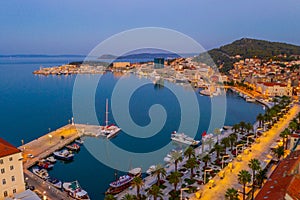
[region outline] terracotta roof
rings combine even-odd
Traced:
[[[268,82],[264,82],[263,85],[270,87],[274,86],[278,86],[285,87],[288,85],[280,83]]]
[[[291,134],[290,136],[292,137],[299,138],[300,136],[297,134]]]
[[[4,157],[10,155],[21,152],[21,151],[11,144],[1,138],[0,139],[0,157]]]
[[[300,151],[296,151],[291,153],[288,157],[281,161],[280,162],[265,184],[256,197],[255,200],[264,200],[268,199],[271,200],[277,199],[275,200],[284,200],[285,195],[290,190],[291,194],[295,195],[294,189],[294,185],[298,183],[297,177],[293,174],[293,170],[297,167],[300,162]],[[297,180],[294,184],[292,180]],[[299,189],[299,184],[298,187]]]
[[[292,197],[292,199],[300,199],[300,192],[299,188],[300,184],[300,175],[296,175],[289,186],[287,192],[290,197]]]

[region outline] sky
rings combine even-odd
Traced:
[[[283,42],[300,45],[300,0],[294,0],[215,0],[101,0],[0,0],[0,54],[79,54],[86,55],[101,42],[115,34],[134,28],[151,27],[161,27],[175,30],[187,35],[195,40],[206,49],[210,49],[233,42],[234,40],[246,37]]]

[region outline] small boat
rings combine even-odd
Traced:
[[[53,156],[49,156],[51,157],[46,158],[46,160],[52,163],[55,163],[57,161]]]
[[[75,151],[79,151],[80,150],[80,146],[78,144],[74,143],[70,145],[67,145],[66,147],[67,149]]]
[[[109,120],[108,122],[108,99],[106,99],[106,116],[105,125],[101,131],[101,133],[105,135],[107,139],[110,139],[114,137],[119,133],[121,129],[117,126],[113,124],[109,125],[108,124]]]
[[[70,153],[68,150],[64,149],[65,150],[57,151],[53,153],[56,158],[59,159],[67,161],[69,161],[73,160],[74,156],[74,154]]]
[[[255,102],[256,100],[255,99],[250,97],[246,97],[246,102]]]
[[[149,175],[151,175],[151,174],[155,169],[155,165],[151,165],[147,171],[145,172]]]
[[[200,143],[200,141],[196,140],[195,140],[192,138],[188,136],[183,133],[177,133],[175,130],[171,135],[171,139],[174,141],[176,141],[184,144],[196,146],[197,145]]]
[[[55,187],[59,189],[62,189],[62,181],[59,180],[55,178],[51,177],[49,177],[47,181],[49,182]]]
[[[55,166],[49,162],[45,161],[40,161],[37,163],[37,167],[38,166],[41,168],[47,169],[51,169]]]
[[[63,189],[68,192],[68,194],[69,196],[78,200],[90,200],[90,197],[89,197],[87,192],[81,188],[78,182],[79,181],[74,181],[72,182],[67,182],[63,183]]]
[[[76,142],[76,143],[80,145],[81,145],[85,142],[81,139],[78,139],[74,141]]]
[[[119,179],[109,184],[110,186],[106,192],[106,194],[112,194],[114,195],[119,193],[123,191],[128,188],[131,184],[132,181],[134,177],[129,175],[122,175],[124,176],[120,176]]]
[[[32,167],[32,172],[39,177],[45,180],[47,180],[49,177],[49,175],[46,169],[41,169],[38,167],[34,167],[33,169]]]
[[[129,171],[128,174],[131,176],[136,177],[141,176],[142,170],[142,168],[141,168],[137,167],[139,168],[134,168]]]

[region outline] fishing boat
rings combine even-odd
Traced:
[[[90,197],[89,197],[87,192],[81,188],[78,182],[79,181],[74,181],[72,182],[67,182],[63,183],[63,189],[68,192],[68,194],[69,196],[78,200],[90,200]]]
[[[70,145],[67,145],[66,148],[73,151],[79,151],[80,150],[80,146],[78,144],[74,143]]]
[[[73,160],[74,156],[74,154],[70,153],[68,150],[64,149],[65,150],[57,151],[53,153],[56,158],[59,159],[67,161],[69,161]]]
[[[46,158],[47,161],[53,163],[55,163],[57,161],[53,156],[49,156],[51,157]]]
[[[37,164],[37,166],[41,167],[39,168],[47,169],[51,169],[55,166],[49,162],[45,161],[39,161]]]
[[[38,167],[34,167],[33,169],[32,167],[32,172],[39,177],[45,180],[47,180],[49,177],[49,175],[46,169],[42,169]]]
[[[63,188],[62,187],[62,181],[59,180],[55,178],[51,177],[49,177],[47,181],[55,187],[59,189]]]
[[[109,125],[108,122],[109,124],[108,115],[108,99],[106,99],[106,108],[105,126],[103,126],[102,130],[101,128],[101,133],[106,136],[107,139],[110,139],[114,137],[118,134],[121,129],[117,126],[113,124]]]
[[[201,141],[195,140],[192,138],[188,136],[183,133],[177,133],[175,130],[171,135],[171,139],[174,141],[189,145],[191,145],[195,146],[199,144],[200,142]]]

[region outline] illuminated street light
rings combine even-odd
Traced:
[[[48,136],[50,140],[50,144],[51,144],[51,140],[53,136],[50,134]]]
[[[222,170],[224,167],[224,158],[228,158],[231,157],[227,154],[228,155],[224,155],[222,158]]]
[[[206,184],[206,172],[211,172],[212,170],[213,169],[208,169],[204,171],[204,184]]]
[[[183,200],[183,191],[188,190],[190,189],[188,188],[181,188],[180,191],[181,192],[180,196],[180,200]]]
[[[235,151],[237,157],[237,151],[238,153],[237,149],[238,147],[243,146],[243,144],[240,144],[236,145],[236,153]],[[243,148],[242,149],[243,151]]]

